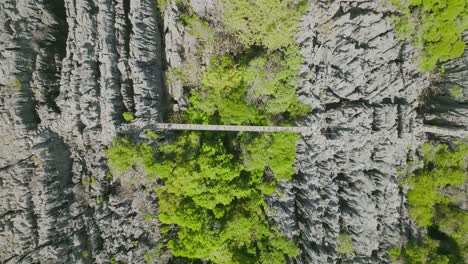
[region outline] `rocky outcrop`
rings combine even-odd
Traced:
[[[468,48],[467,46],[463,57],[449,61],[443,65],[444,72],[434,76],[431,84],[431,88],[425,96],[425,104],[420,111],[424,114],[425,123],[427,124],[468,131],[468,73]],[[463,37],[466,43],[468,43],[468,32],[465,33]]]
[[[151,202],[123,191],[108,175],[103,151],[116,134],[115,128],[122,122],[122,112],[131,111],[141,120],[160,120],[163,85],[162,74],[162,41],[154,1],[101,0],[97,1],[44,1],[29,0],[25,1],[3,1],[0,5],[0,55],[4,63],[0,67],[1,150],[0,155],[0,263],[107,263],[112,259],[142,264],[144,251],[156,240],[147,236],[159,233],[139,214],[142,204]]]
[[[303,250],[296,263],[382,263],[388,261],[385,255],[388,247],[404,242],[411,225],[406,212],[404,195],[399,187],[398,168],[406,166],[406,153],[419,145],[423,135],[419,132],[423,121],[417,115],[418,95],[429,83],[411,61],[414,51],[397,39],[387,17],[392,11],[379,2],[359,1],[313,1],[310,6],[309,12],[304,19],[302,32],[298,38],[305,61],[301,71],[302,83],[298,92],[304,102],[316,109],[315,113],[302,121],[304,125],[317,126],[317,132],[303,138],[298,147],[297,167],[298,175],[292,185],[295,203],[294,215],[296,223],[292,232]],[[336,242],[339,235],[350,235],[353,241],[354,255],[338,254]]]

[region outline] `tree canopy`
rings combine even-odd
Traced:
[[[141,168],[145,173],[147,186],[158,196],[159,220],[168,231],[166,235],[167,246],[174,256],[216,263],[285,263],[287,256],[297,256],[298,249],[294,242],[281,233],[278,227],[267,218],[268,206],[263,198],[275,192],[277,181],[290,180],[294,173],[295,149],[299,136],[295,134],[269,133],[201,132],[185,131],[172,140],[167,140],[151,132],[145,134],[151,140],[135,142],[126,138],[115,139],[106,152],[109,166],[116,177],[128,177],[133,167]],[[178,79],[190,89],[188,97],[189,106],[184,116],[184,122],[201,124],[288,125],[298,116],[306,114],[310,109],[299,102],[296,94],[297,78],[302,59],[294,37],[298,30],[298,22],[305,10],[305,1],[238,1],[224,0],[225,10],[222,26],[225,34],[229,34],[242,44],[242,50],[213,56],[200,75],[192,76],[187,70],[191,68],[182,66],[169,71],[169,79]],[[187,4],[181,3],[186,11],[180,18],[188,32],[198,39],[201,47],[212,50],[210,46],[220,42],[219,29],[213,28],[209,21],[196,16]],[[147,262],[157,255],[152,250],[147,256]]]
[[[466,195],[463,186],[468,178],[467,168],[468,164],[468,144],[460,142],[452,148],[444,144],[437,145],[427,144],[423,145],[420,151],[424,161],[424,168],[415,171],[403,183],[411,188],[408,192],[409,211],[418,226],[427,228],[427,236],[423,238],[416,238],[412,240],[404,247],[393,248],[388,252],[393,263],[444,263],[449,264],[466,263],[468,259],[468,213],[458,206],[465,201]]]

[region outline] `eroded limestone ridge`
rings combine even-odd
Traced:
[[[147,201],[136,194],[124,195],[124,191],[110,184],[102,151],[115,135],[115,127],[122,122],[122,111],[134,111],[139,118],[150,120],[159,116],[161,105],[163,51],[158,17],[153,0],[107,0],[93,1],[71,0],[59,1],[31,0],[21,1],[7,0],[0,3],[0,96],[1,121],[0,164],[0,263],[107,263],[113,259],[125,259],[132,263],[142,263],[142,247],[137,242],[147,240],[146,223],[136,214]]]

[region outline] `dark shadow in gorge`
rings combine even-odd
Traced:
[[[60,114],[60,110],[55,101],[60,93],[60,85],[61,71],[62,67],[61,63],[66,54],[66,44],[68,36],[68,26],[66,20],[66,12],[64,0],[50,0],[45,3],[47,9],[54,18],[56,23],[38,34],[47,34],[51,36],[38,41],[39,48],[44,50],[44,54],[46,54],[44,63],[40,69],[37,69],[39,75],[46,81],[44,94],[45,104],[51,109]]]

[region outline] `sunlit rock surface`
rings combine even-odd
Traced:
[[[155,207],[155,197],[148,198],[141,192],[126,189],[109,178],[103,151],[117,133],[115,128],[123,122],[122,112],[132,111],[142,123],[160,121],[169,101],[173,103],[172,111],[186,108],[182,84],[173,83],[165,88],[163,77],[164,70],[196,62],[203,68],[206,62],[195,58],[197,40],[188,34],[178,19],[181,10],[171,1],[162,14],[158,11],[154,0],[106,0],[88,1],[2,0],[0,4],[0,246],[0,263],[108,263],[115,260],[144,264],[143,254],[160,239],[156,219],[144,219],[144,211]],[[386,263],[386,248],[404,242],[414,229],[406,211],[404,193],[399,187],[399,168],[406,166],[407,153],[417,148],[427,136],[420,131],[423,123],[451,128],[468,129],[468,56],[446,63],[443,76],[421,75],[415,63],[415,50],[397,39],[388,18],[393,9],[380,1],[312,1],[302,24],[302,31],[297,37],[305,62],[301,68],[299,94],[301,100],[315,109],[313,113],[299,120],[297,124],[315,127],[313,131],[297,143],[297,174],[292,181],[281,183],[278,194],[268,198],[269,214],[287,236],[294,239],[300,247],[302,253],[290,263]],[[216,22],[222,14],[221,2],[213,0],[190,0],[193,11]],[[344,257],[336,251],[336,238],[341,234],[351,235],[356,255]],[[166,263],[170,257],[163,254],[159,262]],[[420,98],[431,97],[423,104]]]

